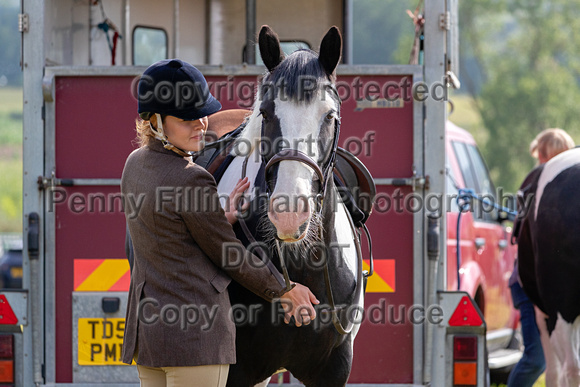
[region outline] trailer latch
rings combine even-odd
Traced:
[[[51,177],[39,176],[37,180],[37,182],[39,190],[45,190],[53,188],[57,185],[56,182],[55,172],[53,171],[51,175]]]
[[[381,185],[404,186],[410,186],[414,192],[418,188],[423,188],[427,190],[429,189],[429,176],[424,176],[418,175],[416,171],[413,171],[413,176],[408,178],[375,178],[374,181],[376,185]]]

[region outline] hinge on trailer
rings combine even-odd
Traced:
[[[441,14],[440,13],[439,23],[440,29],[448,31],[451,29],[451,15],[449,11],[446,12]]]
[[[418,175],[416,170],[413,170],[413,175],[411,179],[411,183],[412,191],[414,191],[418,188],[423,188],[426,190],[430,189],[429,188],[429,176],[420,176]]]
[[[19,32],[23,33],[29,31],[29,15],[26,13],[22,13],[18,15],[18,26]]]
[[[423,188],[427,190],[429,189],[429,176],[423,176],[419,175],[415,167],[415,165],[413,165],[413,169],[412,176],[410,180],[411,185],[413,193],[417,188]]]
[[[39,190],[45,190],[54,188],[57,184],[57,180],[55,176],[55,172],[53,171],[50,178],[48,177],[43,176],[39,176],[37,180]]]

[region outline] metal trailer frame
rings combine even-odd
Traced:
[[[23,203],[24,236],[29,232],[28,221],[31,213],[44,214],[44,191],[38,189],[38,176],[50,176],[54,168],[54,76],[61,75],[139,75],[144,69],[136,67],[44,67],[44,2],[40,0],[23,0],[22,12],[28,15],[29,25],[28,30],[23,32],[23,80],[24,98],[23,119],[24,131],[23,152],[24,156]],[[29,240],[24,237],[23,278],[23,288],[31,291],[27,308],[31,322],[23,328],[23,386],[40,385],[55,386],[55,336],[55,303],[53,290],[55,285],[54,258],[54,228],[45,226],[54,224],[54,217],[50,215],[40,221],[39,255],[36,259],[29,254]],[[448,2],[457,4],[455,0],[429,0],[425,5],[426,22],[425,27],[425,65],[363,66],[340,65],[338,69],[338,75],[359,74],[372,74],[389,75],[412,74],[415,81],[422,80],[428,84],[444,81],[447,67],[446,49],[447,29],[444,21],[449,14]],[[445,135],[446,107],[444,102],[428,98],[425,102],[414,101],[414,150],[413,160],[417,176],[429,178],[429,191],[445,194]],[[413,283],[414,290],[413,303],[425,303],[437,298],[424,283],[430,275],[426,259],[426,215],[424,209],[413,216],[413,262],[416,274]],[[445,369],[438,357],[431,359],[431,354],[435,348],[433,344],[442,340],[434,340],[434,333],[417,324],[413,329],[413,386],[431,382],[431,367]],[[233,66],[200,66],[200,70],[206,75],[259,75],[264,69],[256,66],[237,65]],[[441,248],[438,264],[436,289],[445,289],[446,279],[446,248]],[[440,216],[439,246],[446,246],[446,227],[445,216]],[[346,59],[350,61],[352,46],[348,45]],[[99,184],[98,181],[78,181],[79,184]],[[47,150],[45,157],[34,157],[43,149]],[[378,179],[377,183],[381,184],[389,181]],[[425,196],[425,187],[418,188]],[[347,8],[351,7],[351,1],[346,1]],[[81,387],[89,384],[74,384]]]
[[[102,67],[78,66],[76,67],[46,67],[42,85],[42,89],[45,106],[44,138],[45,150],[44,166],[42,176],[47,177],[45,182],[48,188],[60,183],[51,177],[55,168],[55,152],[54,141],[55,131],[54,78],[60,76],[74,77],[79,76],[138,76],[145,70],[141,67]],[[45,297],[45,360],[44,364],[46,385],[60,385],[55,383],[55,314],[55,296],[44,291]],[[422,66],[412,65],[355,66],[341,65],[337,70],[337,76],[356,75],[412,75],[415,83],[423,80]],[[414,175],[405,179],[409,186],[415,183],[419,176],[423,176],[424,152],[423,102],[414,101],[413,114],[413,155]],[[46,212],[44,221],[45,229],[45,245],[44,249],[45,271],[45,289],[55,289],[55,257],[54,212]],[[414,268],[423,267],[425,215],[424,210],[413,213],[413,224]],[[263,74],[263,68],[259,66],[197,66],[204,75],[231,75],[258,76]],[[413,329],[414,340],[413,357],[414,382],[422,381],[424,364],[423,352],[424,344],[424,327],[416,324]],[[423,276],[415,276],[413,280],[413,304],[420,304],[424,302],[425,289]],[[74,179],[74,186],[91,185],[120,185],[120,179]],[[392,185],[393,178],[377,177],[375,181],[377,185]],[[417,189],[424,197],[424,188],[418,183]],[[83,386],[76,382],[74,386]],[[388,386],[404,386],[389,384]]]

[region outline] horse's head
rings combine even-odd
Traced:
[[[277,36],[269,27],[263,26],[259,36],[259,45],[262,58],[269,71],[262,81],[254,114],[261,115],[261,154],[266,166],[266,178],[270,195],[268,211],[268,217],[275,229],[278,239],[287,242],[298,242],[316,228],[311,224],[320,218],[320,212],[328,181],[332,184],[332,166],[337,145],[340,115],[340,101],[335,86],[335,70],[341,56],[342,42],[340,33],[336,27],[332,27],[322,40],[319,54],[309,50],[299,50],[285,58]]]

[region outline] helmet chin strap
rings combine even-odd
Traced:
[[[190,157],[191,155],[190,153],[183,150],[175,146],[169,142],[167,137],[164,132],[163,127],[161,114],[155,113],[157,121],[157,128],[150,124],[151,129],[154,134],[156,139],[160,140],[162,142],[165,149],[171,150],[183,157]]]

